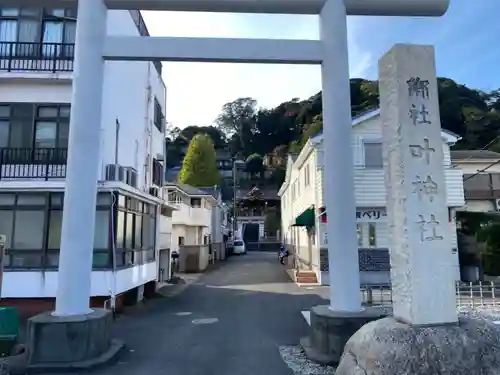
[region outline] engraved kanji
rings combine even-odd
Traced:
[[[435,196],[438,192],[438,185],[435,181],[434,182],[429,174],[424,180],[417,174],[416,179],[412,184],[415,188],[413,192],[417,194],[421,201],[424,196],[428,197],[429,201],[433,202]]]
[[[427,80],[423,80],[419,77],[412,77],[407,81],[408,89],[408,93],[410,97],[414,96],[418,98],[428,99],[429,97],[429,81]]]
[[[428,120],[429,113],[425,105],[421,105],[419,109],[415,104],[411,104],[411,108],[409,111],[409,117],[412,119],[413,125],[426,124],[431,124],[431,121]]]
[[[424,138],[423,145],[411,145],[409,146],[410,150],[412,156],[416,158],[424,158],[426,162],[427,165],[430,165],[430,162],[431,154],[435,152],[436,151],[434,148],[430,147],[430,142],[428,138]]]
[[[419,221],[415,224],[419,224],[421,240],[422,242],[427,241],[444,240],[444,236],[438,235],[438,229],[441,223],[436,219],[434,214],[431,214],[428,222],[424,217],[424,215],[419,215]]]

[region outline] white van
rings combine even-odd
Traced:
[[[240,239],[235,239],[233,245],[233,253],[236,254],[246,254],[246,248],[244,242]]]

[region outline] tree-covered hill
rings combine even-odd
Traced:
[[[210,135],[216,149],[226,148],[244,160],[250,155],[257,154],[261,155],[272,154],[279,158],[290,151],[297,152],[309,137],[322,129],[322,111],[321,92],[305,100],[293,99],[271,109],[259,108],[257,102],[251,98],[240,98],[224,106],[214,125],[209,127],[189,126],[183,129],[175,128],[170,130],[167,163],[169,167],[180,165],[189,142],[195,134],[204,133]],[[447,78],[439,78],[438,83],[442,127],[462,136],[462,141],[455,147],[463,149],[476,149],[485,147],[488,143],[500,136],[500,90],[485,92],[469,88]],[[351,79],[351,100],[353,117],[376,107],[379,100],[378,82],[361,79]],[[488,148],[500,152],[500,142],[493,142]]]

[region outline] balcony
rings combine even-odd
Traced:
[[[477,174],[464,174],[464,190],[465,196],[467,200],[491,200],[500,198],[500,173],[481,173]]]
[[[184,203],[176,201],[171,201],[168,203],[174,204],[177,210],[172,213],[172,224],[175,225],[198,226],[208,227],[211,223],[211,211],[207,209],[200,207],[193,207]]]
[[[20,42],[0,42],[0,71],[15,72],[31,72],[35,71],[46,72],[69,72],[73,71],[74,61],[75,44],[61,43],[42,43]]]
[[[44,180],[66,178],[67,148],[0,148],[0,181],[21,179],[28,180]]]

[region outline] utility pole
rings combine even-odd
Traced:
[[[236,172],[237,174],[236,161],[237,160],[236,156],[233,156],[232,160],[233,164],[233,241],[236,236],[237,226],[236,218],[237,216],[236,212],[237,210],[237,195],[236,197],[237,189],[237,184],[236,186],[237,181]]]

